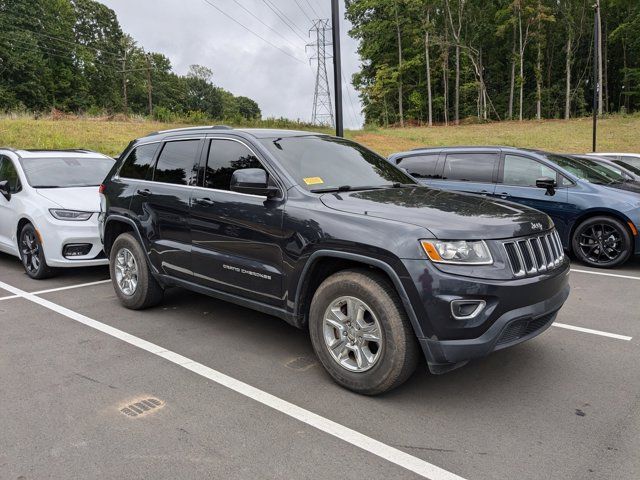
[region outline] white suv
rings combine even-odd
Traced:
[[[98,213],[101,207],[98,187],[114,164],[112,158],[97,153],[82,150],[66,151],[34,151],[5,149],[0,149],[0,251],[17,256],[21,259],[26,272],[32,278],[41,279],[51,276],[56,268],[103,265],[109,264],[104,254],[98,231]]]

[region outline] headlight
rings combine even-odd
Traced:
[[[92,215],[92,212],[75,211],[71,210],[57,209],[50,209],[49,211],[53,217],[59,220],[72,221],[84,221],[89,220]]]
[[[493,263],[489,249],[484,241],[452,241],[430,240],[424,240],[420,243],[431,261],[438,263],[478,265],[488,265]]]

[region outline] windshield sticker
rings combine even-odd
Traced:
[[[306,185],[313,185],[324,184],[324,180],[320,177],[308,177],[303,179]]]

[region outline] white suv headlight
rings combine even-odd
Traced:
[[[493,263],[492,255],[484,241],[452,241],[430,240],[422,240],[421,245],[431,261],[438,263],[478,265],[488,265]]]
[[[48,209],[53,217],[59,220],[70,221],[86,221],[90,219],[92,215],[92,212],[87,212],[70,210],[60,209]]]

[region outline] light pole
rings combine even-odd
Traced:
[[[341,53],[340,42],[340,21],[339,0],[332,0],[332,35],[333,51],[334,73],[335,103],[336,136],[340,137],[344,136],[342,93]]]
[[[593,95],[593,139],[592,150],[595,154],[597,150],[597,126],[599,102],[599,89],[603,87],[599,83],[599,57],[598,52],[600,31],[599,27],[600,19],[600,12],[599,1],[596,1],[594,8],[594,41],[593,74],[593,86],[594,90]]]

